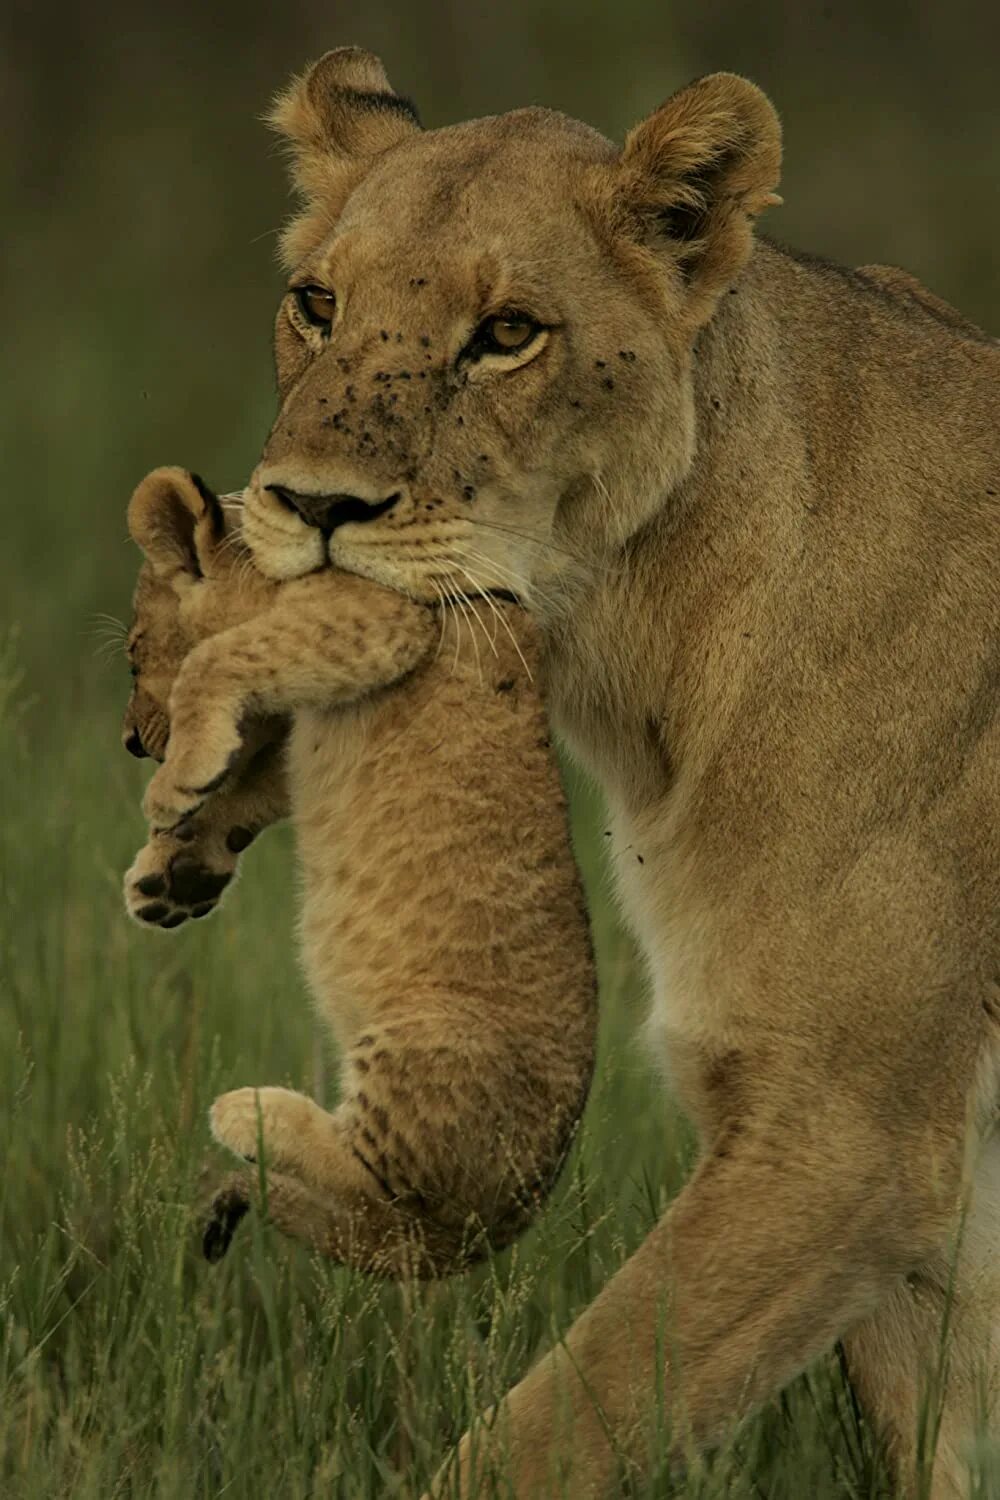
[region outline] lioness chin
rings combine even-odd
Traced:
[[[699,1167],[660,1224],[564,1338],[504,1400],[489,1431],[462,1441],[454,1484],[470,1497],[497,1444],[505,1445],[509,1494],[600,1496],[648,1452],[650,1412],[662,1396],[678,1446],[707,1445],[841,1338],[855,1385],[907,1488],[943,1500],[966,1491],[972,1426],[996,1424],[1000,1351],[1000,718],[1000,350],[907,277],[852,273],[753,238],[753,218],[776,199],[780,125],[767,98],[742,78],[713,74],[670,98],[616,147],[583,125],[538,108],[426,133],[371,54],[347,48],[327,55],[281,96],[273,120],[289,144],[302,207],[282,241],[290,282],[274,332],[281,407],[248,496],[245,532],[262,571],[286,579],[332,563],[425,599],[452,578],[517,589],[541,620],[552,715],[609,800],[618,891],[653,980],[652,1034],[702,1141]],[[948,1380],[937,1379],[943,1325],[948,1324]]]

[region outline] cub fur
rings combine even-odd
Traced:
[[[220,1143],[251,1162],[262,1138],[267,1169],[267,1214],[281,1229],[337,1259],[382,1273],[435,1275],[460,1268],[523,1230],[556,1178],[585,1101],[592,1069],[596,1026],[595,982],[583,896],[569,841],[565,803],[533,674],[538,668],[537,634],[520,607],[497,600],[464,599],[433,611],[363,580],[331,572],[278,587],[256,574],[213,496],[183,470],[156,470],[138,487],[129,507],[129,530],[144,552],[130,642],[138,700],[148,700],[170,732],[156,747],[166,754],[145,795],[154,851],[166,830],[192,860],[208,827],[217,838],[224,823],[251,830],[283,805],[284,777],[274,761],[261,798],[260,753],[244,767],[245,743],[258,744],[290,717],[286,788],[303,871],[301,942],[310,985],[342,1058],[342,1099],[331,1115],[303,1095],[279,1088],[243,1088],[219,1097],[211,1108],[212,1132]],[[243,1169],[220,1190],[205,1241],[210,1258],[221,1254],[257,1189],[257,1171]],[[138,903],[169,904],[169,887],[154,888],[145,869],[126,897],[141,919],[163,922]],[[132,706],[127,723],[157,721]]]
[[[132,624],[125,643],[132,674],[132,688],[123,717],[122,742],[132,755],[163,760],[167,742],[169,691],[185,656],[201,639],[255,613],[262,613],[275,599],[275,585],[247,564],[238,532],[242,507],[235,495],[215,499],[197,476],[167,468],[147,476],[128,515],[133,538],[156,558],[140,567],[133,598]],[[126,911],[141,925],[173,930],[189,919],[209,916],[237,873],[240,855],[263,829],[289,816],[289,799],[285,761],[288,721],[274,716],[252,719],[244,728],[242,753],[224,784],[176,829],[153,831],[124,878]],[[203,511],[193,517],[186,503],[191,483],[204,494]],[[218,587],[190,588],[198,579]]]

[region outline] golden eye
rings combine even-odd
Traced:
[[[528,315],[517,312],[511,312],[488,318],[480,325],[468,349],[468,353],[475,358],[487,354],[502,355],[515,353],[527,347],[542,330],[542,325]]]
[[[538,325],[527,319],[496,318],[490,321],[489,332],[493,342],[505,350],[515,350],[524,346],[538,332]]]
[[[336,307],[336,299],[334,293],[316,284],[309,284],[292,289],[299,312],[310,325],[318,328],[328,336]]]

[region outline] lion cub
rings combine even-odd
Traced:
[[[140,483],[129,506],[129,530],[144,552],[129,643],[135,686],[126,722],[128,748],[165,755],[143,803],[154,833],[127,880],[127,903],[140,920],[175,926],[180,895],[194,917],[207,912],[252,832],[285,810],[284,775],[302,866],[301,943],[311,989],[336,1038],[342,1061],[342,1103],[331,1113],[286,1088],[245,1088],[220,1096],[211,1108],[211,1130],[219,1142],[252,1163],[264,1147],[267,1215],[284,1231],[337,1259],[387,1274],[452,1272],[521,1232],[554,1182],[587,1096],[596,1034],[595,978],[583,896],[569,841],[565,805],[542,705],[527,668],[538,660],[537,635],[523,610],[485,598],[433,610],[358,577],[328,571],[276,586],[256,573],[215,497],[183,470],[162,469]],[[216,1196],[204,1251],[218,1259],[257,1189],[259,1172],[244,1167]],[[291,717],[285,766],[272,747]],[[201,902],[191,870],[211,871]]]

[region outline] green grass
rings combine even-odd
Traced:
[[[6,1500],[249,1497],[392,1495],[402,1478],[426,1479],[473,1413],[501,1393],[589,1300],[640,1240],[683,1178],[691,1141],[631,1037],[641,1002],[633,961],[601,890],[592,803],[577,796],[579,846],[592,888],[602,974],[604,1022],[599,1070],[580,1141],[547,1214],[518,1246],[470,1276],[405,1292],[311,1258],[254,1221],[242,1230],[226,1262],[214,1269],[199,1258],[196,1208],[217,1162],[209,1145],[205,1111],[216,1091],[248,1081],[311,1083],[313,1025],[292,948],[294,872],[288,832],[276,830],[255,849],[239,885],[215,919],[174,935],[144,934],[127,923],[120,904],[119,879],[143,833],[137,805],[143,773],[88,719],[38,745],[8,658],[0,735],[3,766],[0,853],[0,1130],[6,1166],[0,1204],[0,1492]],[[883,1495],[877,1466],[832,1357],[749,1427],[683,1490],[690,1496],[844,1500]],[[94,704],[112,715],[111,682]],[[667,1480],[653,1480],[644,1494],[667,1494]]]

